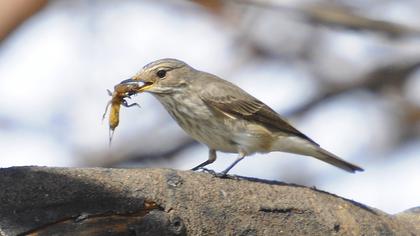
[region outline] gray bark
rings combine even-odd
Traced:
[[[390,215],[356,202],[329,193],[306,187],[278,182],[247,178],[227,179],[218,178],[210,174],[166,169],[123,169],[77,168],[15,167],[0,170],[0,233],[4,235],[188,235],[415,235],[420,234],[420,208],[414,208],[398,215]]]

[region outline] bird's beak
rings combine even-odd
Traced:
[[[139,81],[135,81],[133,78],[129,78],[129,79],[124,80],[119,83],[121,84],[125,84],[136,83]]]
[[[144,81],[140,79],[137,76],[121,81],[120,84],[128,84],[137,83],[141,82],[144,83],[139,89],[138,91],[141,92],[148,90],[153,84],[154,83],[150,82]]]

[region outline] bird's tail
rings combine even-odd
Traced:
[[[335,166],[349,172],[353,173],[357,171],[365,171],[360,167],[358,166],[348,162],[331,153],[326,150],[321,148],[322,147],[317,147],[315,151],[310,153],[310,155],[320,160]]]
[[[322,148],[317,144],[301,138],[297,137],[288,137],[286,138],[278,138],[276,142],[272,146],[273,150],[298,154],[302,155],[311,156],[342,169],[349,172],[353,173],[357,171],[363,171],[363,169],[342,159],[335,155],[327,151]]]

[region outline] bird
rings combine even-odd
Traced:
[[[130,78],[120,82],[120,84],[141,83],[139,93],[146,92],[151,93],[163,106],[180,127],[194,139],[208,147],[209,151],[208,159],[192,169],[197,170],[202,169],[216,160],[217,156],[216,151],[239,154],[236,160],[220,173],[224,177],[233,167],[247,156],[257,153],[267,153],[275,151],[290,153],[313,157],[349,172],[364,171],[361,167],[346,161],[326,150],[310,138],[295,128],[271,108],[236,85],[215,75],[195,69],[181,60],[170,58],[164,58],[152,62],[144,66],[140,71]]]

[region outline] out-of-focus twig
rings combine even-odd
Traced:
[[[400,120],[401,125],[400,126],[400,130],[398,138],[398,145],[408,140],[413,139],[420,136],[420,108],[417,104],[413,104],[412,102],[407,100],[400,91],[396,91],[399,92],[391,95],[394,101],[396,110],[395,112],[398,116]]]
[[[373,19],[369,17],[360,15],[351,11],[351,9],[335,4],[318,3],[314,4],[301,5],[291,4],[287,2],[279,1],[268,1],[246,0],[228,0],[228,2],[233,2],[239,4],[247,4],[252,6],[268,8],[296,13],[305,17],[309,23],[328,25],[356,30],[367,30],[384,33],[390,36],[396,37],[414,35],[420,36],[420,29],[415,28],[387,21]]]
[[[109,149],[100,149],[97,151],[90,151],[84,154],[79,154],[82,156],[80,165],[85,166],[89,166],[112,167],[124,165],[124,163],[144,163],[152,161],[162,161],[167,160],[169,161],[179,153],[197,144],[192,138],[176,130],[168,130],[164,136],[157,135],[150,139],[144,139],[144,134],[139,134],[127,139],[125,142],[120,143],[116,143]],[[165,123],[157,123],[156,126],[150,127],[150,130],[155,130],[159,127],[166,127],[165,124],[168,121],[162,121]]]
[[[319,5],[313,5],[303,8],[302,11],[311,21],[316,23],[343,27],[356,30],[367,30],[379,32],[387,34],[387,35],[396,37],[410,35],[420,35],[420,30],[407,26],[387,21],[372,19],[366,16],[359,15],[343,7],[335,5],[317,4]]]
[[[408,77],[409,74],[420,67],[420,59],[410,61],[396,62],[382,66],[367,74],[362,77],[364,78],[355,79],[353,83],[348,84],[332,85],[328,87],[315,98],[310,101],[302,106],[297,108],[289,113],[289,115],[294,116],[299,116],[321,103],[345,92],[357,89],[367,89],[373,91],[378,91],[386,86],[390,86],[400,88],[404,83]]]
[[[216,13],[220,13],[223,8],[224,5],[222,0],[190,0],[194,2],[195,2],[200,5],[207,9],[211,12]]]
[[[100,163],[96,162],[94,166],[109,167],[114,167],[119,165],[123,163],[131,162],[142,163],[153,160],[153,161],[157,161],[162,160],[169,161],[179,153],[197,144],[197,142],[192,139],[187,139],[182,142],[168,149],[158,152],[144,154],[136,152],[130,153],[127,155],[122,156],[120,155],[113,158],[108,158],[96,159],[102,162]]]
[[[25,0],[12,0],[14,1],[6,0],[0,0],[0,42],[11,32],[18,26],[27,19],[34,14],[40,10],[47,4],[48,0],[33,0],[29,1]]]

